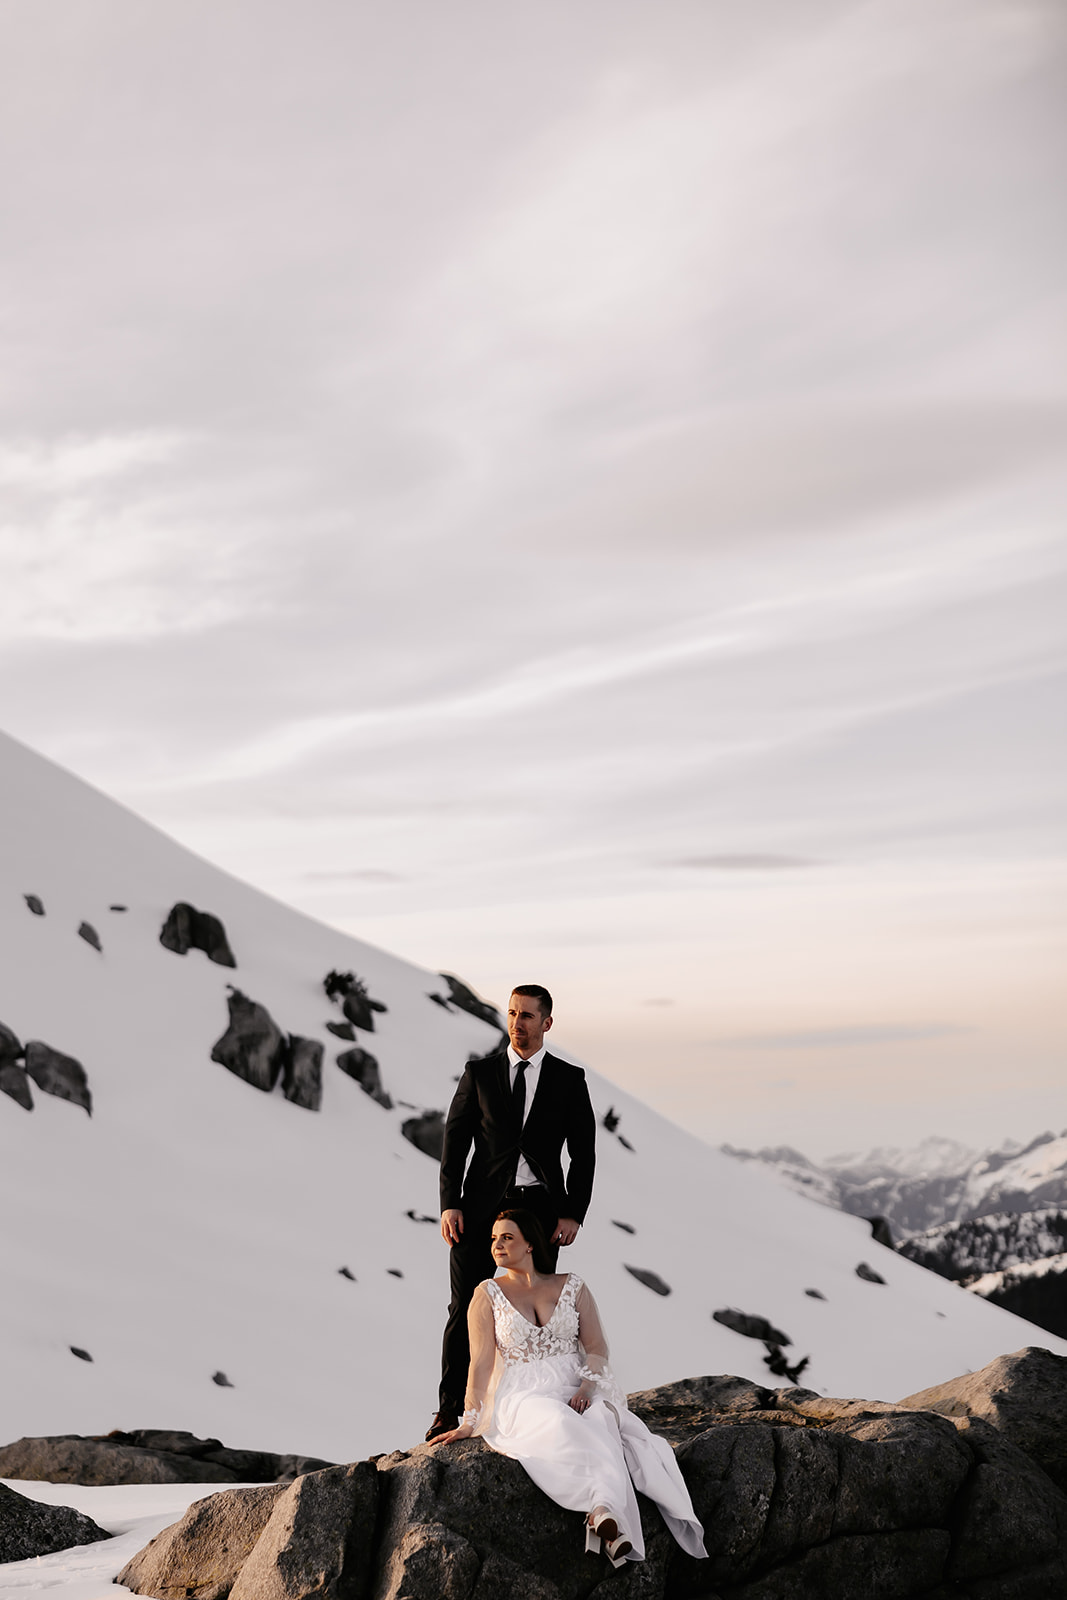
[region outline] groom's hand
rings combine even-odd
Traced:
[[[572,1218],[560,1218],[552,1237],[554,1242],[562,1246],[567,1246],[573,1243],[578,1233],[580,1224]]]
[[[441,1232],[443,1240],[450,1245],[457,1243],[464,1230],[463,1219],[463,1212],[459,1209],[448,1209],[443,1212],[441,1218]]]

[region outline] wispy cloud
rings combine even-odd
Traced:
[[[665,863],[668,867],[713,871],[740,872],[753,872],[789,870],[816,866],[826,864],[815,858],[769,853],[751,853],[738,852],[688,857]]]
[[[763,1034],[749,1034],[713,1041],[720,1046],[761,1050],[799,1050],[855,1047],[923,1042],[970,1031],[961,1025],[931,1023],[927,1024],[878,1024]]]

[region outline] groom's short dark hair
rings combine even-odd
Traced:
[[[543,1017],[552,1016],[553,1002],[550,992],[542,986],[534,984],[514,986],[511,992],[525,997],[538,999]]]

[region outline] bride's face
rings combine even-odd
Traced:
[[[509,1270],[528,1270],[531,1264],[531,1247],[514,1222],[507,1220],[499,1220],[493,1224],[492,1239],[492,1255],[497,1266]]]

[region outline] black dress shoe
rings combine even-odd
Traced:
[[[426,1442],[430,1442],[442,1434],[452,1431],[459,1426],[459,1416],[457,1412],[446,1409],[440,1409],[435,1415],[425,1437]]]

